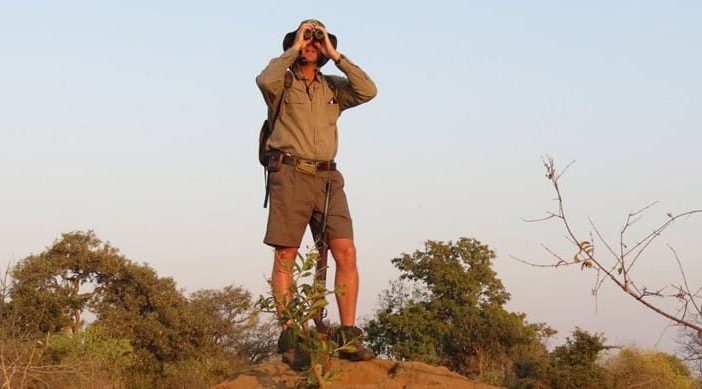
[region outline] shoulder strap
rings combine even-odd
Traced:
[[[293,74],[289,71],[286,71],[284,79],[284,87],[282,92],[280,96],[275,110],[273,114],[272,120],[268,120],[268,140],[273,132],[275,127],[275,123],[279,114],[282,103],[285,97],[286,92],[291,87]],[[270,194],[270,185],[267,167],[265,165],[264,168],[265,194],[263,207],[266,208]],[[263,145],[264,148],[267,148],[267,145]],[[261,144],[258,145],[261,147]]]
[[[291,71],[286,71],[284,83],[284,90],[285,90],[289,89],[292,83],[292,77],[293,75]]]
[[[272,118],[269,124],[270,130],[270,134],[272,134],[278,115],[279,115],[281,106],[286,94],[287,90],[291,87],[293,75],[290,71],[286,71],[284,81],[284,88],[281,94],[277,105]]]
[[[335,92],[336,90],[336,85],[333,80],[333,77],[325,74],[323,76],[327,83],[327,84],[332,91]]]

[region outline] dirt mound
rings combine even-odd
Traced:
[[[364,389],[379,388],[396,389],[426,388],[491,389],[497,387],[472,381],[443,367],[437,367],[418,362],[400,362],[385,360],[376,360],[352,363],[347,361],[334,360],[332,366],[337,375],[329,388],[349,388]],[[278,360],[273,362],[259,365],[244,373],[234,380],[217,385],[212,389],[294,388],[298,375],[286,365]]]

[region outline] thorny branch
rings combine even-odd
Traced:
[[[667,213],[668,219],[643,238],[630,247],[624,241],[629,228],[640,220],[643,214],[658,203],[653,202],[638,210],[629,213],[619,233],[618,253],[608,242],[592,220],[588,219],[591,227],[594,231],[598,241],[604,245],[614,261],[614,265],[605,265],[604,258],[594,255],[594,238],[591,236],[589,241],[583,239],[575,233],[566,214],[564,200],[558,180],[574,162],[570,162],[562,171],[558,172],[552,157],[544,157],[543,162],[546,172],[546,177],[552,185],[556,195],[557,211],[547,212],[547,216],[539,219],[525,220],[527,222],[537,222],[558,218],[563,224],[568,240],[576,246],[578,252],[571,261],[565,259],[542,244],[548,253],[557,259],[556,263],[541,265],[514,258],[531,266],[546,267],[557,267],[567,265],[580,264],[581,269],[591,268],[597,271],[597,279],[593,291],[595,295],[606,280],[610,280],[617,286],[637,301],[653,311],[679,325],[694,331],[702,342],[702,323],[694,320],[691,316],[702,317],[702,307],[700,303],[700,288],[693,293],[688,283],[682,263],[676,251],[668,245],[677,262],[682,279],[682,285],[670,285],[657,290],[650,290],[645,287],[639,289],[631,276],[631,270],[648,247],[669,227],[676,221],[702,212],[702,208],[677,214]],[[663,307],[660,299],[678,299],[682,307],[676,312],[672,312]],[[666,292],[672,288],[674,293]]]

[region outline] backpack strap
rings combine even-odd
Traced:
[[[290,88],[292,84],[292,72],[290,71],[286,71],[286,73],[284,83],[284,90],[286,90]]]
[[[332,92],[336,92],[336,85],[333,80],[332,76],[324,74],[323,76],[326,81],[327,85],[328,85]]]
[[[291,86],[293,79],[293,75],[291,71],[286,71],[284,79],[284,87],[277,104],[275,111],[274,111],[272,120],[270,120],[268,125],[269,129],[268,140],[271,137],[275,127],[275,124],[279,115],[281,106],[287,92]],[[270,184],[268,171],[267,166],[264,167],[265,194],[263,207],[267,208],[268,201],[270,196]]]
[[[269,126],[270,130],[269,139],[273,132],[275,124],[279,115],[283,100],[284,100],[287,90],[291,87],[293,75],[291,71],[286,71],[284,79],[284,87],[282,92],[278,100],[275,111],[273,113],[272,121],[269,121]]]

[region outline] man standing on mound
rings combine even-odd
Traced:
[[[356,361],[373,359],[375,355],[361,343],[362,331],[355,326],[355,318],[359,283],[351,217],[343,187],[344,180],[334,161],[338,149],[337,120],[342,111],[371,100],[377,93],[376,86],[363,70],[337,51],[337,37],[326,31],[324,24],[316,20],[306,20],[301,23],[297,30],[286,34],[283,40],[283,54],[271,60],[256,80],[268,107],[268,118],[273,130],[267,142],[270,206],[267,229],[264,242],[274,248],[274,262],[272,276],[272,286],[279,316],[291,299],[292,267],[307,225],[317,237],[322,229],[327,183],[332,182],[325,225],[329,248],[336,262],[335,288],[341,326],[333,338],[341,344],[351,341],[347,351],[340,352],[340,358]],[[283,360],[295,368],[304,368],[309,362],[309,356],[295,348],[296,341],[284,323],[278,343],[278,352],[283,354]],[[345,77],[323,75],[319,70],[330,58]]]

